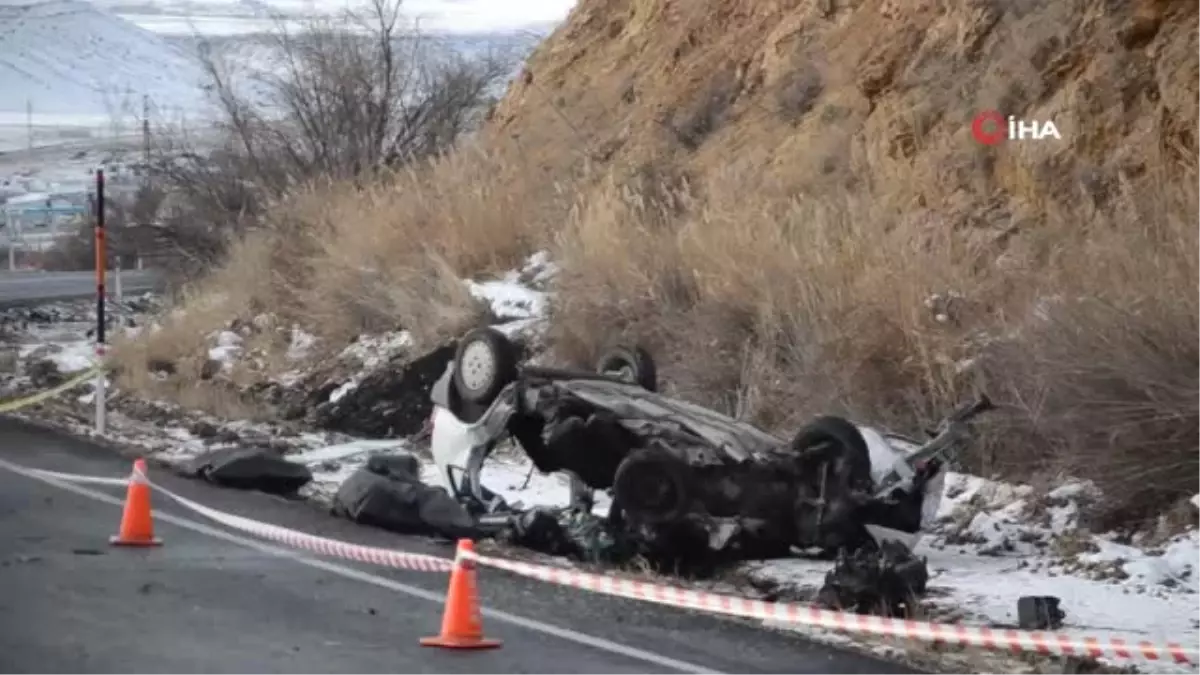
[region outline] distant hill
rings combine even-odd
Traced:
[[[157,105],[190,108],[202,101],[200,66],[187,53],[155,34],[88,3],[71,0],[53,0],[42,2],[15,2],[0,0],[0,97],[0,112],[24,111],[28,100],[37,114],[105,116],[123,105],[139,110],[142,96],[148,94]]]

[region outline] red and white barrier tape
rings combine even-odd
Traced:
[[[304,549],[323,555],[394,568],[430,572],[450,572],[453,567],[453,560],[439,557],[355,544],[313,535],[282,527],[263,523],[212,509],[185,498],[155,484],[155,488],[180,504],[227,526],[296,548]]]
[[[226,526],[293,547],[310,551],[323,555],[394,568],[430,572],[450,572],[453,566],[453,560],[439,557],[355,544],[313,535],[215,510],[181,496],[157,484],[150,483],[154,489],[187,508]],[[97,478],[34,469],[37,474],[69,482],[125,486],[129,480],[149,480],[136,472],[127,479]]]
[[[806,604],[771,602],[703,591],[467,553],[462,556],[481,565],[550,583],[608,595],[700,611],[843,631],[994,650],[1126,660],[1169,661],[1179,664],[1200,664],[1198,649],[1171,642],[1164,645],[1145,641],[1131,642],[1113,637],[1097,637],[1075,632],[1024,631],[957,624],[942,624],[829,610]],[[229,527],[314,553],[389,567],[420,571],[451,572],[455,560],[349,543],[308,534],[211,509],[152,483],[155,489],[185,507]],[[91,477],[34,469],[34,473],[63,481],[124,486],[131,479],[145,479],[144,475],[121,479]]]
[[[844,631],[946,644],[1052,655],[1160,661],[1169,660],[1179,664],[1200,663],[1196,648],[1188,649],[1177,643],[1159,645],[1146,641],[1132,643],[1116,638],[1099,638],[1072,632],[1023,631],[956,624],[943,624],[829,610],[806,604],[771,602],[558,568],[467,553],[479,564],[547,582],[604,594],[701,611]]]

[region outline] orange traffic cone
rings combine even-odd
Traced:
[[[134,464],[134,469],[128,487],[126,501],[118,535],[110,538],[110,544],[124,546],[140,546],[144,547],[161,545],[162,541],[154,536],[150,497],[150,486],[146,478],[146,464],[143,459],[137,459]]]
[[[421,638],[420,645],[456,649],[487,649],[501,646],[501,641],[482,637],[481,614],[477,594],[475,561],[463,555],[474,553],[473,541],[461,538],[458,544],[458,553],[451,574],[440,636]]]

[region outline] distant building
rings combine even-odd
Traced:
[[[86,194],[38,192],[9,197],[0,207],[0,242],[23,248],[41,249],[47,247],[55,238],[72,233],[71,226],[77,223],[88,211]]]

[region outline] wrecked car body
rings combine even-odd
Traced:
[[[485,492],[479,477],[484,461],[502,441],[513,438],[541,473],[563,472],[572,477],[572,508],[590,516],[592,490],[610,492],[613,504],[602,521],[611,538],[625,539],[647,557],[714,560],[783,557],[795,550],[814,549],[830,554],[891,541],[911,550],[924,527],[933,519],[942,491],[943,465],[967,441],[967,420],[992,407],[986,397],[955,412],[925,446],[858,426],[838,416],[813,419],[789,441],[717,412],[658,393],[653,360],[642,350],[620,349],[603,356],[595,374],[518,364],[518,349],[495,329],[478,329],[460,340],[456,357],[433,387],[432,452],[443,486],[480,512],[499,516],[499,501]]]

